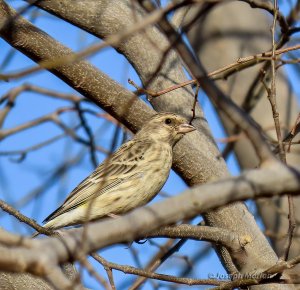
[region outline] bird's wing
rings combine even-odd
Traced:
[[[138,178],[143,176],[142,168],[139,168],[138,163],[142,159],[144,154],[150,147],[151,143],[149,142],[134,140],[136,141],[130,141],[124,144],[113,154],[96,168],[94,172],[80,183],[69,195],[61,206],[43,221],[47,222],[62,214],[71,210],[81,205],[89,199],[93,199],[102,194],[108,191],[113,191],[118,188],[119,185],[132,179],[133,178]]]

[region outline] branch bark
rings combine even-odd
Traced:
[[[18,243],[13,242],[14,252],[19,248],[19,255],[20,259],[26,262],[26,256],[28,261],[35,252],[39,252],[39,259],[36,263],[35,267],[43,266],[46,263],[63,263],[75,259],[79,259],[83,254],[87,254],[116,243],[131,242],[159,232],[152,232],[163,226],[177,222],[185,218],[191,218],[199,214],[205,213],[227,205],[233,202],[287,194],[298,195],[300,190],[300,171],[281,165],[275,168],[252,170],[244,173],[240,176],[228,178],[208,184],[196,186],[177,196],[169,198],[161,202],[142,208],[137,209],[121,217],[114,219],[108,219],[89,224],[87,228],[82,228],[60,231],[60,237],[53,237],[45,239],[33,240],[21,237],[17,238],[13,235],[9,240],[16,241],[23,241]],[[251,244],[255,242],[256,237],[249,236],[245,241],[242,249],[247,257],[252,249]],[[86,231],[86,241],[85,248],[78,254],[78,246],[81,242],[82,230]],[[0,269],[5,269],[0,256]],[[12,267],[11,270],[17,272],[21,269]],[[258,268],[256,271],[250,271],[246,273],[260,272]],[[43,274],[43,272],[33,271],[37,274]],[[169,229],[165,227],[165,232]],[[237,250],[235,247],[231,250]]]

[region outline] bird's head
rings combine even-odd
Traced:
[[[153,116],[141,129],[136,136],[138,138],[144,138],[148,139],[150,138],[159,141],[168,142],[172,146],[184,136],[184,134],[194,131],[196,128],[189,124],[186,119],[178,115],[171,113],[160,113]]]

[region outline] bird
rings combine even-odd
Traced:
[[[105,160],[85,179],[70,193],[61,206],[48,216],[44,221],[44,228],[53,230],[65,227],[83,224],[88,221],[96,220],[100,218],[118,216],[126,213],[133,209],[146,205],[149,202],[157,195],[167,180],[172,166],[173,147],[184,135],[195,130],[195,127],[189,124],[185,118],[173,113],[158,113],[153,116],[140,130],[131,140],[125,143]]]

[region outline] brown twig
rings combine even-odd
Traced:
[[[277,264],[265,271],[264,272],[264,273],[271,274],[282,273],[284,270],[293,268],[295,266],[300,263],[300,255],[297,256],[293,258],[288,261],[279,261]]]
[[[135,275],[142,276],[153,279],[181,284],[190,285],[219,285],[222,283],[226,282],[226,281],[211,279],[200,279],[184,278],[168,275],[155,273],[139,269],[131,266],[123,265],[119,265],[119,264],[106,261],[104,258],[95,253],[91,254],[91,256],[97,261],[104,266],[120,271],[127,274],[131,274]]]
[[[28,225],[40,233],[47,235],[52,235],[53,233],[53,231],[45,228],[36,223],[35,221],[29,218],[22,214],[14,208],[2,200],[0,200],[0,208],[4,211],[12,215],[20,221],[27,224]]]
[[[159,251],[153,257],[148,263],[144,270],[148,271],[153,272],[163,263],[163,258],[168,251],[169,253],[170,247],[174,244],[174,240],[173,239],[169,239],[165,244],[161,246]],[[128,289],[130,290],[134,290],[139,289],[139,288],[144,282],[147,278],[148,277],[139,276],[134,282]],[[141,268],[141,266],[138,267]]]
[[[237,141],[241,139],[243,135],[244,134],[241,133],[233,135],[227,137],[221,138],[217,138],[216,141],[222,143],[232,143]]]
[[[276,93],[276,61],[275,54],[276,46],[275,39],[276,27],[276,23],[278,12],[277,0],[274,0],[274,12],[273,23],[271,28],[272,38],[272,48],[271,69],[271,86],[269,90],[268,91],[267,89],[268,97],[272,110],[273,117],[277,136],[277,140],[279,145],[279,155],[282,162],[286,163],[286,158],[284,148],[282,141],[282,137],[280,123],[280,118],[279,113],[277,108]]]
[[[63,113],[70,111],[74,111],[74,108],[66,107],[62,108],[60,108],[55,111],[52,113],[43,116],[34,120],[25,123],[20,125],[13,128],[1,130],[0,133],[0,140],[2,140],[14,134],[41,124],[48,122],[53,122],[60,126],[62,126],[58,120],[58,116]],[[79,137],[78,136],[78,141],[79,139],[83,140]],[[73,137],[77,138],[74,134]],[[70,130],[68,133],[71,134]]]
[[[75,103],[75,107],[77,110],[79,116],[80,122],[86,133],[88,137],[89,141],[90,153],[91,161],[94,167],[96,168],[98,165],[98,163],[96,153],[96,146],[94,138],[93,133],[84,115],[84,109],[83,111],[81,107],[79,102]]]
[[[112,269],[113,268],[108,267],[104,267],[105,270],[107,274],[112,290],[116,290],[116,289],[113,276]]]
[[[255,106],[262,96],[261,89],[257,90],[258,86],[262,83],[260,81],[262,78],[261,72],[265,73],[265,72],[269,71],[270,67],[270,62],[266,62],[263,67],[258,73],[257,76],[253,79],[252,83],[247,92],[245,100],[242,105],[242,107],[245,111],[249,113]],[[296,32],[297,32],[297,28],[294,32],[293,29],[289,29],[289,30],[281,35],[280,41],[276,44],[277,51],[283,49],[279,49],[289,41],[289,36]],[[296,16],[300,9],[300,1],[298,0],[296,4],[287,17],[287,21],[290,26],[293,25],[296,20]],[[222,157],[226,158],[232,150],[234,144],[230,142],[225,148],[222,153]],[[233,130],[234,134],[238,134],[241,130],[236,126]],[[273,15],[273,8],[271,3],[268,4],[271,5],[271,12]],[[257,91],[260,93],[255,92]]]
[[[0,103],[1,103],[5,100],[14,101],[18,95],[19,95],[24,92],[31,92],[50,97],[54,98],[68,101],[73,102],[79,102],[83,101],[86,102],[90,102],[88,99],[72,94],[63,93],[56,91],[37,86],[32,84],[25,83],[20,86],[14,88],[5,94],[0,98]]]
[[[72,111],[76,111],[76,108],[72,107],[62,107],[64,108],[60,108],[53,112],[31,121],[29,121],[13,128],[0,130],[0,141],[12,135],[20,132],[34,127],[42,124],[48,122],[53,122],[59,127],[68,135],[76,141],[80,143],[90,147],[90,142],[82,138],[74,132],[74,130],[65,125],[59,118],[59,115],[63,114],[63,113]],[[101,152],[105,153],[107,151],[101,147],[97,146],[96,149]],[[90,113],[93,111],[89,110],[87,111]],[[83,113],[86,110],[82,110]],[[93,114],[97,115],[97,113]]]
[[[244,69],[246,69],[254,65],[270,60],[272,57],[272,50],[258,54],[237,59],[237,61],[207,74],[207,78],[208,77],[213,80],[227,79],[231,75],[235,73],[239,72]],[[193,85],[197,84],[197,79],[189,80],[184,82],[156,92],[139,87],[136,83],[129,79],[128,83],[132,85],[137,89],[136,94],[145,94],[150,96],[154,98],[175,90],[189,85]],[[296,45],[289,47],[285,48],[276,50],[275,55],[276,57],[282,54],[292,51],[300,49],[300,45]]]
[[[29,152],[35,151],[51,144],[67,136],[65,133],[63,133],[58,135],[48,139],[48,140],[41,142],[37,144],[23,149],[7,151],[0,151],[0,156],[19,155],[20,155],[20,158],[18,158],[18,162],[20,160],[24,160],[24,159]],[[77,128],[73,128],[73,130],[77,130],[78,129],[78,125]]]
[[[281,66],[289,64],[296,64],[300,63],[300,58],[295,59],[287,60],[279,59],[279,62],[281,63],[277,64],[276,69],[277,71]]]
[[[271,28],[272,38],[272,48],[271,71],[271,87],[268,91],[268,97],[272,110],[275,127],[279,149],[279,156],[282,162],[286,163],[286,159],[285,150],[283,143],[280,124],[279,113],[277,109],[276,94],[276,63],[275,54],[276,46],[275,42],[276,24],[277,17],[279,13],[278,8],[277,0],[274,0],[273,17],[273,23]],[[287,260],[291,246],[296,225],[293,197],[289,194],[288,197],[289,219],[288,217],[289,225],[286,243],[285,242],[283,253],[280,259]]]
[[[86,257],[82,257],[80,260],[80,262],[87,270],[91,276],[95,277],[95,278],[100,284],[101,285],[107,290],[111,290],[111,287],[109,285],[105,279],[100,275],[99,274],[89,262]],[[115,290],[113,287],[112,289]]]
[[[148,271],[153,271],[156,269],[171,256],[181,248],[185,242],[191,239],[206,241],[209,241],[215,244],[219,244],[224,246],[228,249],[235,253],[240,252],[241,254],[241,250],[251,239],[247,236],[243,237],[239,237],[232,232],[222,229],[203,226],[199,224],[195,226],[187,224],[183,224],[175,226],[169,226],[163,227],[157,230],[150,233],[146,238],[153,237],[161,237],[176,238],[180,238],[180,241],[173,246],[161,256],[148,265],[146,269]],[[135,281],[135,283],[128,289],[133,290],[139,289],[139,287],[144,281],[146,279],[141,277]]]
[[[300,132],[300,113],[299,113],[294,125],[291,131],[283,141],[285,142],[289,142],[288,152],[290,151],[290,147],[292,143],[293,138]]]
[[[283,140],[283,144],[288,146],[287,152],[290,152],[290,148],[292,144],[293,145],[299,144],[299,141],[293,142],[292,141],[296,135],[300,132],[300,112],[298,116],[296,119],[295,123],[293,127]],[[273,151],[275,155],[276,154],[279,152],[279,148],[278,143],[277,141],[277,146],[276,146]]]

